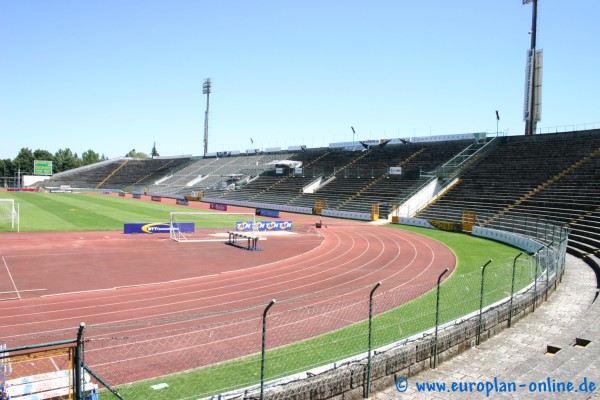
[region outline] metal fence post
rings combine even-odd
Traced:
[[[84,400],[83,375],[83,335],[86,325],[82,322],[79,326],[77,334],[77,340],[75,350],[74,375],[74,391],[75,399],[80,400]]]
[[[439,313],[440,291],[440,286],[441,280],[444,274],[445,274],[450,270],[446,267],[445,270],[439,275],[437,283],[436,306],[435,328],[434,349],[434,358],[433,369],[437,368],[437,358],[438,338],[438,333]]]
[[[560,282],[562,282],[563,268],[564,251],[563,250],[563,242],[568,239],[568,225],[565,225],[560,227],[560,237],[559,250],[560,258],[559,262],[560,276]]]
[[[568,237],[568,231],[565,231],[565,235],[566,235],[563,239],[561,235],[561,241],[559,246],[560,256],[560,260],[557,262],[559,263],[558,267],[560,270],[560,281],[562,284],[562,278],[564,274],[565,260],[566,262],[565,256],[566,248],[566,244],[563,248],[563,242],[567,241]],[[597,253],[600,249],[596,249],[595,253]]]
[[[549,300],[548,299],[549,283],[549,273],[550,271],[548,263],[547,262],[546,269],[546,280],[545,297],[545,301]],[[554,241],[551,241],[551,242],[546,248],[547,257],[545,258],[548,259],[550,257],[551,247],[552,246],[554,245]]]
[[[115,396],[121,400],[125,400],[116,389],[113,388],[104,380],[92,370],[84,363],[82,368],[86,371],[109,391]]]
[[[264,398],[264,386],[265,364],[266,342],[266,318],[268,310],[277,302],[274,298],[267,306],[264,310],[262,320],[262,336],[261,359],[261,365],[260,388],[260,399],[263,400]]]
[[[477,336],[477,345],[481,344],[480,343],[480,338],[482,330],[482,311],[484,300],[483,301],[484,293],[484,284],[485,270],[488,265],[494,260],[491,259],[487,261],[487,262],[482,268],[481,284],[480,297],[479,318]]]
[[[534,290],[533,299],[534,297],[533,306],[533,312],[535,312],[537,299],[537,282],[538,278],[539,262],[539,253],[544,247],[542,246],[541,248],[537,250],[534,254],[535,259],[535,263],[534,284]]]
[[[365,396],[363,397],[367,398],[370,397],[371,381],[371,364],[372,342],[372,336],[373,302],[373,298],[375,290],[382,284],[379,281],[373,288],[370,293],[369,300],[369,314],[368,337],[368,353],[367,374],[367,378]]]
[[[517,259],[523,254],[523,253],[524,252],[520,252],[515,258],[513,262],[512,276],[511,293],[510,301],[509,318],[508,323],[509,329],[512,325],[513,303],[514,293],[515,276],[516,264]]]

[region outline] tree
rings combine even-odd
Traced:
[[[13,161],[13,165],[16,173],[20,168],[21,174],[31,175],[33,174],[33,170],[34,156],[32,150],[28,148],[22,148],[17,156]]]
[[[160,156],[156,148],[156,142],[154,142],[151,152],[151,156],[152,158],[157,157],[159,157]]]
[[[16,171],[14,169],[12,160],[8,159],[3,159],[5,160],[0,160],[0,175],[4,178],[9,178],[13,177]],[[9,179],[2,179],[2,182],[0,183],[0,187],[7,187],[7,183]]]
[[[135,151],[137,150],[133,149],[132,150],[128,152],[125,156],[125,157],[138,158],[145,159],[149,158],[147,154],[142,152],[137,152]]]
[[[101,160],[99,154],[94,151],[90,149],[82,153],[82,165],[88,165],[96,163],[100,161]]]
[[[59,149],[55,154],[55,158],[54,162],[56,165],[56,172],[61,172],[69,170],[77,167],[81,165],[81,163],[78,159],[77,154],[72,152],[69,148],[63,149]]]
[[[13,172],[13,164],[12,160],[8,159],[3,159],[5,160],[0,160],[0,175],[5,176],[5,177],[12,176]]]
[[[49,161],[53,161],[54,159],[54,155],[48,151],[39,149],[33,152],[34,159],[36,160]]]

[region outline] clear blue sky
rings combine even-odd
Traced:
[[[522,119],[525,57],[530,41],[532,5],[522,5],[520,0],[341,1],[333,0],[276,1],[126,0],[79,1],[0,0],[0,158],[14,158],[22,147],[51,151],[68,148],[80,155],[89,148],[112,159],[134,149],[149,153],[155,141],[160,155],[202,154],[205,101],[202,91],[203,80],[210,76],[214,83],[210,101],[209,152],[249,149],[251,137],[256,148],[306,144],[315,147],[352,139],[351,125],[357,130],[356,139],[374,139],[486,131],[496,133],[495,109],[500,112],[499,130],[516,136],[525,130]],[[544,50],[542,128],[600,122],[599,0],[539,0],[538,47]]]

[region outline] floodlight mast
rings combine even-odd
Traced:
[[[206,78],[203,84],[203,94],[206,94],[206,108],[205,112],[204,131],[204,157],[208,152],[208,126],[209,104],[209,96],[211,92],[212,81],[211,78]]]
[[[526,121],[525,135],[535,135],[537,128],[537,115],[535,94],[536,82],[536,67],[535,63],[536,57],[536,44],[537,22],[537,8],[538,0],[522,0],[523,5],[533,3],[532,16],[531,43],[530,50],[532,55],[531,58],[531,79],[530,92],[529,117]]]

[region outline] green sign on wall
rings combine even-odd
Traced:
[[[46,175],[51,176],[52,174],[52,161],[34,160],[34,175]]]

